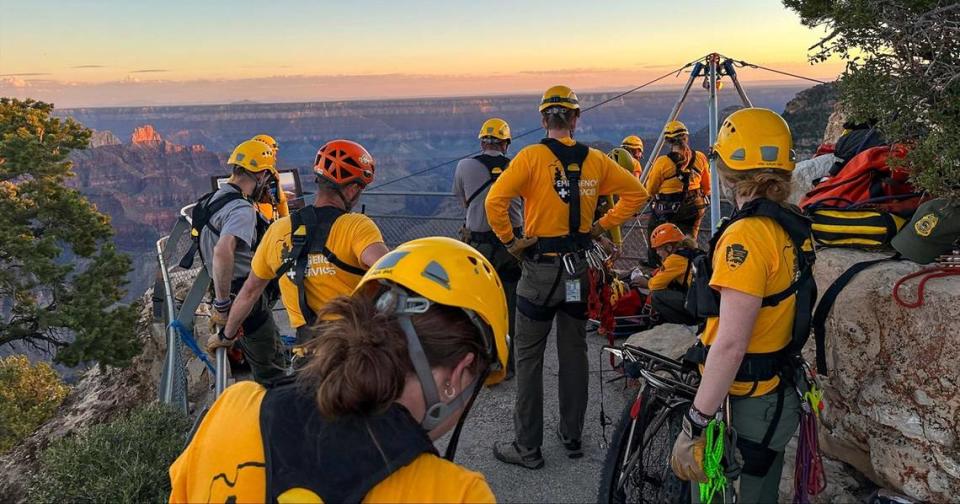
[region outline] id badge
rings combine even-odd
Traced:
[[[580,279],[571,279],[565,281],[565,301],[569,303],[576,303],[581,301],[581,294]]]

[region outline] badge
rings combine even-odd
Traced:
[[[570,279],[565,282],[565,301],[569,303],[575,303],[581,301],[581,296],[580,279]]]
[[[924,216],[915,223],[914,227],[917,234],[923,237],[929,237],[937,225],[939,220],[936,214],[931,213]]]
[[[725,260],[730,271],[738,269],[746,260],[748,255],[748,251],[742,244],[733,244],[726,247],[725,254]]]

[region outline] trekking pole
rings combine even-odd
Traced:
[[[215,385],[215,399],[219,397],[225,389],[227,385],[227,378],[226,374],[227,364],[227,357],[226,348],[222,347],[218,347],[216,350],[216,362]]]

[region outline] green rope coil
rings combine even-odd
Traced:
[[[723,493],[728,482],[721,463],[724,452],[724,439],[725,425],[722,420],[712,419],[705,429],[705,443],[703,461],[703,469],[708,478],[707,483],[699,483],[700,503],[709,504],[717,493]]]

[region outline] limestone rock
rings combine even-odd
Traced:
[[[798,162],[791,178],[791,195],[789,199],[790,203],[797,204],[804,195],[812,189],[814,180],[818,179],[827,175],[830,169],[837,159],[833,154],[825,154],[809,160]]]
[[[637,333],[629,337],[625,342],[632,346],[641,347],[669,357],[678,358],[682,356],[688,348],[696,342],[695,327],[676,324],[663,324],[650,329]]]
[[[877,483],[916,499],[938,502],[951,500],[960,490],[960,396],[957,392],[960,381],[960,306],[960,276],[937,279],[927,282],[924,305],[917,309],[902,308],[891,296],[893,284],[903,276],[919,269],[919,265],[902,261],[882,263],[860,274],[842,291],[827,321],[826,352],[829,376],[825,382],[827,407],[821,431],[822,445],[827,453],[856,467]],[[821,294],[850,264],[881,257],[885,254],[841,249],[824,249],[819,252],[815,275]],[[911,300],[916,297],[916,281],[900,293]]]

